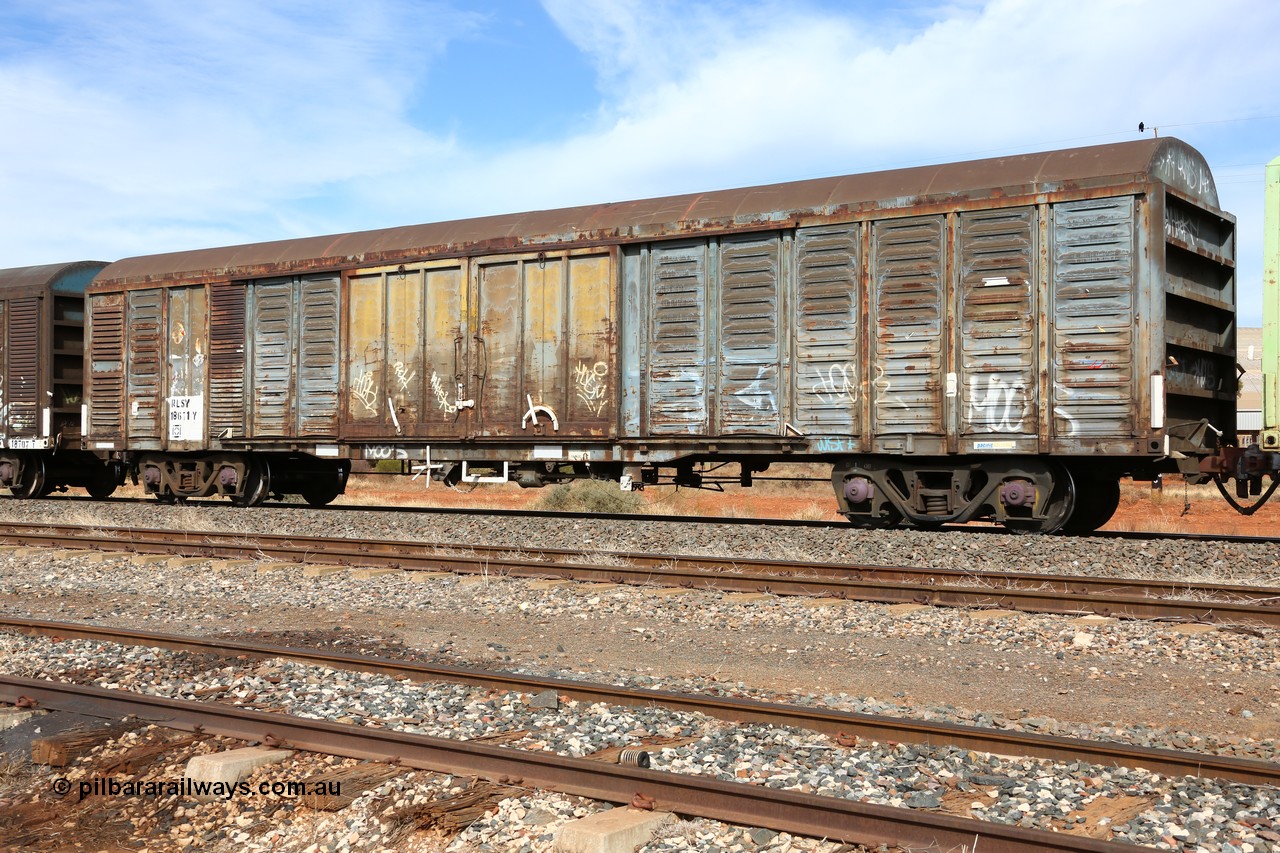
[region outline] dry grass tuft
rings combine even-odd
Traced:
[[[534,507],[541,510],[620,514],[641,512],[645,503],[641,494],[634,492],[623,492],[617,483],[611,481],[579,480],[572,483],[553,487],[535,502]]]
[[[0,753],[0,797],[21,793],[30,789],[34,780],[41,774],[41,768],[16,753]]]

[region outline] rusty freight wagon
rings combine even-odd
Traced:
[[[0,270],[0,487],[19,497],[39,497],[68,486],[86,487],[96,497],[104,497],[114,491],[118,473],[81,449],[81,425],[84,361],[84,288],[106,264],[100,262],[80,262]]]
[[[664,481],[696,486],[705,463],[738,462],[744,482],[774,461],[830,461],[840,511],[863,526],[992,518],[1019,530],[1092,529],[1111,516],[1121,478],[1188,468],[1234,432],[1234,222],[1219,209],[1213,180],[1201,154],[1169,138],[801,182],[128,259],[108,266],[90,288],[91,355],[86,447],[125,464],[164,500],[220,493],[246,505],[289,492],[322,504],[341,492],[351,465],[387,459],[444,481],[514,481],[529,486],[586,476],[616,479],[626,488]]]

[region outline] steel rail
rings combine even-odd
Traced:
[[[262,508],[317,510],[327,512],[388,512],[466,516],[494,516],[518,518],[575,519],[708,525],[717,524],[736,526],[765,526],[843,530],[854,536],[858,531],[842,519],[822,520],[735,516],[711,516],[646,513],[572,512],[555,510],[408,505],[332,504],[315,508],[301,502],[273,501]],[[1145,531],[1096,530],[1083,533],[1059,532],[1049,535],[1068,539],[1091,538],[1142,541],[1166,540],[1240,544],[1277,544],[1280,537],[1243,534],[1165,533]],[[961,525],[940,525],[938,531],[1012,536],[1018,535],[995,523],[975,522]],[[45,497],[40,500],[93,503],[135,503],[157,505],[153,497],[113,497],[99,500],[82,495]],[[227,500],[194,499],[184,502],[190,507],[229,508]],[[906,531],[923,532],[921,528],[905,527]]]
[[[304,550],[312,561],[333,562],[387,556],[436,558],[431,550],[465,551],[488,562],[510,562],[514,554],[537,560],[548,569],[580,566],[583,557],[601,559],[606,566],[618,561],[634,567],[691,569],[703,571],[802,576],[921,584],[926,586],[971,581],[999,590],[1031,590],[1080,594],[1107,594],[1155,597],[1192,594],[1247,603],[1270,601],[1280,609],[1280,587],[1078,575],[896,566],[872,564],[833,564],[813,562],[593,550],[434,543],[411,541],[358,540],[278,534],[228,534],[215,531],[182,533],[148,528],[117,528],[105,537],[114,541],[120,533],[132,545],[159,544],[168,548],[174,537],[199,538],[194,547],[221,545],[245,548],[245,540],[253,540],[255,551],[295,558]],[[0,522],[0,537],[30,536],[48,542],[103,530],[99,527],[9,522]]]
[[[833,567],[820,564],[604,553],[612,560],[634,557],[646,565],[593,565],[520,558],[517,552],[565,557],[576,552],[405,542],[366,541],[267,534],[237,535],[124,528],[105,534],[99,528],[2,522],[0,536],[12,542],[64,546],[69,538],[102,550],[168,553],[209,558],[271,558],[290,561],[346,565],[379,565],[410,569],[539,578],[558,577],[590,581],[840,598],[883,603],[918,603],[933,606],[1000,608],[1065,615],[1093,614],[1123,618],[1280,626],[1280,588],[1154,582],[1072,576],[881,567],[868,565]],[[1111,592],[1116,589],[1230,593],[1247,601],[1200,601]],[[915,582],[865,579],[865,573],[882,573],[915,576]],[[429,553],[434,549],[473,551],[479,557]],[[936,583],[959,577],[975,582],[968,585]],[[1264,604],[1248,603],[1249,596],[1264,600]]]
[[[10,676],[0,676],[0,700],[15,703],[24,697],[37,707],[114,718],[130,716],[166,727],[355,758],[382,761],[444,773],[476,776],[617,803],[629,803],[639,793],[653,800],[655,808],[728,822],[865,845],[887,844],[956,849],[977,844],[984,853],[1019,853],[1027,850],[1132,853],[1132,845],[996,824],[944,814],[892,807],[596,761],[245,709],[215,703],[153,697],[135,693]]]
[[[1280,764],[1261,760],[996,729],[736,698],[631,688],[614,685],[347,654],[327,651],[73,623],[0,617],[0,628],[28,635],[91,640],[221,656],[243,656],[259,659],[282,658],[344,670],[377,673],[424,682],[452,682],[512,692],[552,690],[576,701],[639,707],[660,706],[673,710],[698,713],[730,722],[787,726],[836,736],[849,735],[871,740],[949,746],[1001,754],[1068,762],[1081,761],[1106,766],[1138,767],[1171,776],[1190,775],[1258,785],[1280,785]]]

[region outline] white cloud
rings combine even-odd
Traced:
[[[0,100],[16,133],[0,134],[0,193],[29,200],[25,214],[8,223],[2,239],[8,256],[33,255],[18,261],[57,260],[91,254],[106,258],[209,242],[255,240],[264,228],[275,232],[294,204],[329,187],[403,169],[407,161],[448,155],[451,140],[432,138],[405,121],[403,105],[422,82],[429,59],[452,35],[474,24],[474,17],[418,4],[301,4],[267,9],[254,2],[218,3],[200,13],[181,3],[72,3],[50,6],[44,28],[55,40],[42,51],[15,45],[0,61]]]
[[[460,170],[438,188],[457,216],[720,188],[1135,138],[1137,122],[1197,122],[1237,116],[1280,113],[1280,99],[1256,82],[1275,78],[1280,60],[1269,41],[1280,28],[1280,6],[1237,0],[1220,4],[1210,12],[1199,2],[1147,2],[998,0],[947,8],[947,16],[914,31],[893,20],[866,21],[803,4],[760,6],[742,15],[738,7],[634,4],[551,0],[548,5],[559,25],[601,68],[602,101],[595,125],[555,143],[510,151]],[[1253,317],[1259,268],[1255,257],[1241,257],[1242,308]],[[1247,207],[1241,222],[1241,251],[1252,249],[1259,226]],[[1193,144],[1211,139],[1200,126],[1181,129]]]
[[[0,254],[17,264],[176,249],[771,182],[1131,138],[1139,120],[1158,125],[1280,112],[1280,97],[1256,81],[1275,79],[1280,60],[1269,41],[1280,28],[1280,5],[1228,0],[1209,8],[1190,0],[1000,0],[882,7],[877,4],[625,2],[546,0],[548,14],[597,71],[598,103],[572,111],[584,118],[559,139],[534,145],[493,141],[477,152],[413,125],[411,103],[451,97],[448,81],[432,78],[430,61],[456,37],[502,24],[501,18],[403,0],[356,4],[232,2],[203,6],[76,1],[24,8],[28,15],[47,15],[58,40],[42,48],[0,35],[0,99],[14,133],[0,134],[0,194],[25,200],[21,210],[1,215]],[[1246,256],[1261,228],[1247,204],[1241,220],[1242,304],[1258,268]],[[1209,127],[1181,129],[1208,153],[1234,157],[1235,141]],[[529,92],[529,98],[556,98],[556,92]]]

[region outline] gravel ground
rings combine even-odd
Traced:
[[[25,552],[0,554],[0,613],[194,633],[271,634],[263,639],[660,688],[718,692],[864,711],[1275,759],[1280,725],[1277,634],[1270,628],[1181,633],[1168,625],[1027,615],[988,619],[984,613],[931,607],[904,614],[879,605],[849,602],[824,607],[796,598],[742,602],[710,590],[662,598],[636,588],[596,591],[582,584],[541,590],[529,582],[502,578],[416,582],[404,574],[359,581],[344,573],[313,580],[293,570],[265,574],[215,563],[175,570],[115,558],[95,565]],[[105,526],[174,527],[445,542],[666,552],[1163,577],[1246,583],[1280,583],[1275,547],[900,531],[864,532],[766,527],[479,518],[421,514],[49,503],[0,503],[0,518]],[[660,753],[673,769],[837,790],[993,819],[1065,822],[1061,807],[1085,830],[1184,850],[1273,850],[1274,792],[1143,777],[1081,767],[1045,775],[1038,765],[986,764],[942,752],[867,752],[865,759],[835,760],[825,739],[791,732],[782,742],[767,733],[730,731],[718,723],[680,723],[700,740]],[[462,849],[543,849],[555,820],[598,805],[538,795],[505,800],[496,815],[477,822]],[[809,849],[801,841],[703,821],[667,829],[649,850],[742,849]],[[527,743],[573,753],[653,729],[647,719],[630,728],[632,710],[621,711],[615,732],[581,734],[579,744],[547,737]],[[485,715],[502,722],[508,709],[473,709],[461,693],[450,736],[486,731]],[[291,678],[298,700],[359,720],[356,710]],[[374,693],[364,713],[382,714],[383,694]],[[278,849],[306,850],[292,831]],[[592,728],[588,714],[573,724]]]
[[[963,569],[1066,573],[1109,576],[1178,578],[1190,581],[1280,585],[1280,549],[1271,544],[1218,544],[1213,542],[1025,536],[970,532],[934,533],[916,530],[864,531],[835,526],[829,529],[747,525],[683,524],[637,520],[546,519],[451,515],[445,513],[314,510],[299,506],[245,509],[228,506],[162,506],[144,502],[91,503],[64,501],[0,502],[0,520],[90,525],[152,527],[226,532],[287,534],[486,545],[629,551],[830,562],[847,562]]]
[[[339,671],[282,660],[209,666],[201,656],[86,641],[9,636],[3,667],[9,671],[175,698],[191,698],[221,687],[227,700],[310,718],[384,726],[401,731],[468,740],[509,732],[524,732],[510,746],[580,757],[611,747],[638,744],[651,737],[685,738],[692,742],[654,750],[654,768],[898,807],[937,809],[962,804],[974,818],[1032,828],[1061,830],[1089,824],[1092,803],[1123,800],[1142,802],[1146,808],[1109,827],[1113,839],[1169,849],[1272,849],[1257,827],[1280,820],[1280,793],[1273,789],[1215,782],[1194,777],[1170,778],[1140,770],[1000,757],[957,748],[873,743],[844,748],[825,736],[782,727],[736,726],[699,715],[652,707],[631,708],[563,701],[550,708],[527,696],[459,685],[411,683],[376,674]],[[372,825],[356,827],[337,849],[348,850],[385,841]]]
[[[402,771],[363,792],[338,812],[313,811],[286,794],[258,793],[260,786],[320,779],[371,767],[354,760],[298,752],[280,763],[263,767],[245,779],[254,794],[198,803],[172,794],[153,798],[115,799],[106,817],[95,812],[93,799],[80,803],[55,799],[46,794],[55,778],[67,779],[75,789],[140,746],[178,737],[172,732],[150,727],[126,734],[98,748],[71,768],[38,768],[24,781],[37,796],[14,796],[0,774],[0,807],[16,814],[35,801],[50,808],[58,827],[69,813],[90,831],[90,850],[112,841],[121,849],[145,845],[145,849],[202,849],[214,853],[278,851],[282,853],[344,853],[348,851],[396,851],[400,853],[463,853],[467,851],[510,851],[550,853],[558,830],[568,822],[611,807],[605,804],[565,795],[508,788],[489,813],[473,820],[458,833],[434,829],[414,831],[413,813],[428,804],[474,790],[475,780],[419,771]],[[737,827],[699,819],[671,821],[643,849],[652,853],[699,850],[828,853],[851,850],[842,845],[750,827]],[[242,747],[246,744],[223,738],[210,738],[191,747],[175,749],[134,777],[137,782],[165,784],[182,778],[188,758]],[[42,837],[24,840],[26,850],[62,850],[68,838],[65,832],[53,831]],[[4,812],[0,810],[0,831],[4,826]]]

